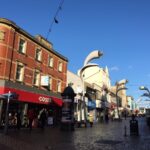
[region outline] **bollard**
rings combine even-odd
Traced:
[[[74,98],[76,95],[74,92],[74,91],[71,86],[69,86],[65,88],[63,93],[61,94],[62,96],[63,101],[62,110],[61,125],[61,130],[66,131],[74,131],[74,126],[75,122],[74,115]]]
[[[132,119],[130,121],[130,135],[133,136],[133,135],[138,136],[139,134],[138,121],[136,120],[134,115],[132,115]]]

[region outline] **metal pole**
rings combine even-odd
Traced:
[[[118,119],[120,119],[119,110],[118,106],[119,108],[118,104],[119,106],[118,99],[118,86],[117,84],[116,91],[116,96],[117,108],[117,115]]]
[[[5,116],[5,121],[4,134],[7,134],[8,128],[8,120],[9,122],[8,118],[9,106],[10,96],[11,92],[9,91],[7,100],[7,104]]]
[[[86,108],[85,95],[85,89],[84,78],[83,81],[83,108],[84,114],[84,118],[85,128],[87,126],[86,117]]]

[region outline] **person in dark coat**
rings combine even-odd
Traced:
[[[46,122],[47,118],[46,109],[43,109],[43,110],[40,116],[41,128],[44,129]]]
[[[31,108],[28,112],[29,125],[29,129],[32,130],[32,125],[35,115],[33,108],[32,110]]]
[[[21,127],[21,117],[20,112],[17,112],[17,129],[19,130]]]

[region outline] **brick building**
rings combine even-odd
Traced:
[[[41,36],[39,35],[34,37],[22,29],[13,22],[4,18],[0,18],[0,93],[1,95],[9,92],[17,94],[17,97],[12,100],[10,104],[10,111],[14,111],[17,109],[23,113],[21,114],[25,114],[29,108],[36,107],[38,109],[41,107],[55,106],[61,107],[62,103],[61,95],[60,94],[66,86],[67,66],[68,61],[67,58],[63,56],[54,50],[52,44]],[[4,100],[0,100],[0,117],[2,116],[5,110],[6,104],[6,99],[2,99]]]

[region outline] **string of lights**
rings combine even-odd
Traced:
[[[59,11],[62,10],[62,6],[64,2],[64,0],[61,0],[59,5],[53,18],[52,22],[50,24],[49,29],[47,33],[46,40],[48,39],[49,35],[52,30],[53,25],[54,23],[58,24],[59,22],[57,18]]]

